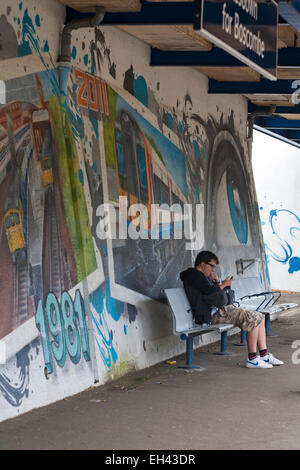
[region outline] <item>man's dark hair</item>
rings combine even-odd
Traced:
[[[201,251],[203,252],[199,252],[194,263],[195,267],[201,264],[201,262],[209,263],[210,261],[215,260],[216,264],[219,264],[219,261],[216,255],[213,253],[209,251]]]

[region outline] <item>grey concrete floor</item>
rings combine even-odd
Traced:
[[[184,355],[174,358],[177,364],[171,365],[161,363],[150,368],[130,374],[118,380],[82,393],[0,424],[0,449],[65,450],[85,449],[112,450],[159,450],[178,449],[183,450],[252,449],[267,450],[300,449],[300,346],[292,348],[294,341],[300,340],[300,308],[282,313],[271,325],[271,331],[279,336],[267,338],[269,350],[286,363],[282,366],[264,370],[246,370],[247,348],[234,346],[239,340],[239,335],[228,338],[228,349],[234,352],[234,356],[220,356],[211,354],[219,349],[219,342],[195,350],[195,362],[204,367],[203,371],[187,371],[176,366],[184,363]],[[288,300],[300,302],[300,295],[288,296]]]

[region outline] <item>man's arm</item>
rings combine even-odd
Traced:
[[[220,288],[218,285],[210,283],[207,277],[202,273],[198,271],[199,272],[190,272],[185,276],[184,283],[185,283],[196,289],[201,293],[205,295],[208,295],[220,290]]]
[[[214,272],[213,271],[210,277],[210,281],[211,279],[215,284],[215,285],[219,286],[222,290],[226,287],[231,287],[232,282],[232,278],[230,277],[226,277],[224,281],[221,283],[216,273]]]

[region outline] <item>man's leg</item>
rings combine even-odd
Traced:
[[[219,323],[231,323],[247,332],[248,360],[246,367],[261,367],[268,368],[273,366],[271,365],[279,365],[284,363],[273,357],[273,355],[268,353],[266,342],[265,321],[262,313],[233,306],[227,306],[221,309],[212,317],[212,324]],[[260,359],[257,358],[257,346],[259,350]]]
[[[264,318],[259,325],[250,332],[247,333],[247,339],[248,353],[256,353],[257,347],[258,346],[259,351],[265,350],[267,349],[266,342],[265,322]]]
[[[267,350],[266,339],[265,320],[265,316],[263,320],[258,327],[259,329],[257,342],[259,351]]]
[[[258,345],[260,356],[261,359],[270,364],[274,366],[276,366],[284,364],[284,362],[276,358],[271,354],[268,351],[266,343],[266,334],[265,323],[265,319],[264,319],[259,326],[258,341]]]
[[[255,329],[250,332],[247,333],[247,340],[248,354],[254,354],[256,355],[258,340],[259,335],[260,331],[260,325],[258,325]]]

